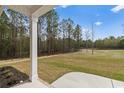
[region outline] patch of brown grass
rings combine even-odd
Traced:
[[[124,51],[120,50],[116,51],[118,50],[113,51],[115,50],[96,50],[94,55],[91,55],[91,52],[85,53],[87,52],[79,52],[64,54],[56,56],[43,58],[39,59],[38,66],[38,74],[40,78],[48,82],[49,83],[51,83],[64,74],[70,72],[70,71],[81,72],[90,73],[107,77],[115,79],[124,81],[124,56],[121,55],[124,54]],[[13,67],[23,72],[24,72],[29,75],[29,61],[25,61],[27,62],[22,62],[10,64],[6,64]],[[119,56],[120,57],[115,57],[115,56]]]

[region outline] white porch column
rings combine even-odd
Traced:
[[[38,69],[37,66],[37,26],[38,18],[32,17],[31,17],[30,21],[31,19],[30,23],[31,22],[30,28],[31,26],[30,35],[30,57],[31,61],[30,66],[30,80],[33,81],[37,79],[38,79],[38,75],[37,70]]]

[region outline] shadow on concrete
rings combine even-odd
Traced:
[[[0,88],[8,88],[16,85],[17,84],[25,82],[29,80],[29,76],[27,74],[23,73],[16,69],[10,66],[3,66],[5,67],[1,67],[0,70]]]

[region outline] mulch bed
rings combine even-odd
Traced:
[[[29,80],[29,76],[27,74],[23,73],[16,69],[10,66],[4,66],[6,67],[1,67],[0,70],[0,88],[8,88],[16,85],[17,84],[24,82],[28,80]]]

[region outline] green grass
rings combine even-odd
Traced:
[[[118,80],[124,81],[124,50],[95,50],[94,56],[93,54],[92,56],[91,51],[88,51],[86,54],[86,50],[81,50],[83,51],[73,53],[69,53],[56,56],[55,56],[48,58],[39,59],[38,66],[38,73],[40,78],[48,82],[49,83],[51,83],[64,74],[70,72],[81,72],[90,73],[106,77],[112,78]],[[20,63],[8,64],[28,74],[29,74],[29,62],[22,62]]]

